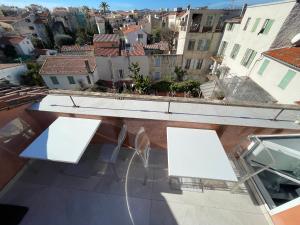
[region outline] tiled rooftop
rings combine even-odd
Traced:
[[[99,47],[95,47],[94,52],[95,56],[119,56],[119,48],[109,48]]]
[[[10,68],[16,67],[21,65],[23,64],[17,63],[8,63],[4,64],[0,64],[0,70]]]
[[[124,28],[122,28],[122,32],[125,34],[128,34],[129,33],[138,31],[142,29],[140,25],[131,25],[129,26],[128,26]]]
[[[82,46],[78,45],[74,45],[68,46],[70,45],[65,45],[61,47],[61,52],[75,52],[73,51],[77,52],[88,51],[93,51],[93,49],[94,49],[92,45],[84,45]]]
[[[284,48],[271,50],[263,53],[264,55],[269,56],[285,63],[289,64],[298,68],[300,68],[300,47],[290,47],[288,48]]]
[[[115,34],[95,34],[93,38],[93,42],[95,43],[96,42],[119,42],[119,35]]]
[[[133,151],[125,148],[121,150],[117,163],[117,170],[121,180],[117,182],[110,168],[98,160],[100,145],[90,145],[78,165],[43,161],[34,161],[24,171],[1,199],[0,203],[13,204],[29,207],[29,210],[19,225],[44,225],[65,224],[80,225],[84,224],[105,225],[194,225],[198,224],[217,225],[268,225],[268,216],[264,208],[251,198],[248,192],[244,189],[236,193],[231,193],[226,183],[222,182],[205,182],[205,187],[204,193],[197,191],[186,191],[170,187],[168,180],[167,152],[160,150],[151,150],[150,159],[149,178],[147,184],[143,186],[144,169],[139,158],[135,158],[129,168],[129,161]],[[126,172],[128,168],[128,197],[129,211],[126,204],[126,195],[125,188]],[[131,213],[134,223],[130,219],[129,212]]]
[[[43,65],[40,70],[40,74],[43,75],[88,75],[88,72],[85,64],[85,60],[88,60],[90,67],[91,71],[94,71],[96,67],[96,62],[94,57],[90,56],[55,56],[51,57],[48,57]]]

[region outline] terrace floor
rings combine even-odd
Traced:
[[[122,149],[118,160],[117,169],[122,180],[117,183],[110,168],[97,160],[100,147],[95,145],[88,148],[78,165],[74,165],[45,161],[35,160],[25,169],[23,173],[0,200],[1,203],[15,204],[30,207],[20,225],[64,225],[68,224],[77,225],[132,225],[129,215],[125,195],[125,175],[133,150]],[[151,150],[150,157],[150,167],[148,184],[143,185],[144,171],[140,160],[136,157],[129,170],[128,186],[129,204],[133,220],[135,225],[258,225],[267,225],[269,220],[266,212],[263,207],[254,202],[246,191],[232,194],[230,191],[217,189],[212,185],[209,189],[205,189],[204,193],[200,192],[183,191],[171,189],[168,182],[167,169],[167,151]]]

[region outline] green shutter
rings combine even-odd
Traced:
[[[268,23],[267,23],[263,33],[266,34],[268,34],[269,30],[270,31],[272,24],[273,26],[274,20],[269,20]]]
[[[296,73],[295,71],[289,70],[288,71],[286,74],[280,82],[278,86],[279,87],[282,89],[285,89],[293,78],[295,77]]]
[[[251,57],[250,58],[246,66],[248,68],[249,68],[251,64],[257,53],[256,51],[252,51]]]
[[[251,32],[255,32],[256,28],[257,30],[258,24],[259,24],[261,19],[260,18],[256,18],[255,22],[251,30]]]
[[[258,72],[259,75],[263,75],[264,72],[270,61],[266,59],[265,59],[260,68]]]

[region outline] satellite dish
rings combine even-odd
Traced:
[[[292,45],[297,46],[299,46],[300,44],[300,33],[299,33],[293,37],[291,41]]]

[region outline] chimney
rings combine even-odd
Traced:
[[[89,62],[88,60],[83,61],[85,62],[85,66],[88,73],[91,74],[92,72],[90,67]]]

